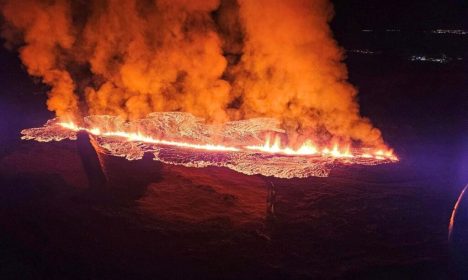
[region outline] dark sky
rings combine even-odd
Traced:
[[[456,28],[464,29],[468,28],[468,0],[396,0],[392,1],[386,0],[332,0],[335,6],[336,15],[333,24],[340,29],[357,30],[368,28],[426,29],[439,28]]]

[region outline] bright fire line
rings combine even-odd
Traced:
[[[279,154],[295,156],[320,156],[338,158],[367,158],[371,159],[398,161],[392,150],[385,151],[380,150],[370,153],[353,154],[347,146],[343,151],[336,143],[331,149],[327,148],[320,149],[314,145],[311,140],[306,140],[297,150],[290,147],[282,147],[280,137],[276,136],[273,140],[268,135],[264,144],[260,146],[248,146],[238,147],[210,144],[196,144],[169,140],[157,139],[139,132],[135,133],[134,132],[116,131],[104,132],[97,128],[87,128],[78,126],[71,122],[59,122],[58,124],[63,127],[75,131],[86,131],[93,135],[100,136],[120,137],[133,142],[139,142],[157,144],[202,150],[213,151],[236,152],[244,151],[248,150],[274,154]]]

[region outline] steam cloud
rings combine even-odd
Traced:
[[[357,141],[369,146],[383,146],[380,130],[373,127],[369,120],[360,116],[354,87],[347,82],[347,69],[342,62],[343,52],[334,40],[328,24],[333,15],[333,8],[328,0],[154,0],[97,0],[93,1],[71,0],[7,0],[0,3],[4,21],[2,34],[10,48],[19,47],[20,57],[31,75],[39,77],[51,87],[47,106],[61,118],[73,118],[90,114],[105,114],[118,115],[134,120],[156,111],[187,111],[212,123],[256,117],[273,117],[279,119],[287,131],[291,142],[307,137],[319,141]]]

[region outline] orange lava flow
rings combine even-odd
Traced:
[[[339,158],[353,158],[357,157],[366,158],[371,158],[379,160],[387,160],[398,161],[398,158],[394,154],[392,150],[385,151],[381,150],[378,150],[373,153],[351,153],[349,146],[344,148],[340,148],[338,144],[334,144],[332,148],[325,147],[320,149],[310,140],[306,140],[299,148],[295,150],[289,147],[282,147],[280,137],[276,136],[272,142],[270,137],[268,136],[263,146],[245,146],[246,149],[259,151],[267,153],[277,154],[294,155],[310,155],[330,157]]]
[[[318,148],[311,140],[306,140],[299,148],[295,149],[282,145],[279,135],[272,139],[268,135],[264,144],[260,146],[241,146],[237,147],[214,144],[197,144],[170,140],[158,139],[138,132],[112,131],[102,131],[98,128],[87,128],[78,126],[71,122],[62,122],[57,123],[64,128],[76,131],[86,131],[95,136],[104,136],[125,138],[127,141],[158,144],[186,148],[211,151],[230,152],[253,151],[264,153],[284,155],[295,156],[318,156],[336,158],[366,158],[378,160],[383,160],[398,161],[398,157],[394,154],[392,150],[377,150],[373,152],[360,153],[356,152],[351,152],[349,146],[343,148],[336,144],[331,147]]]

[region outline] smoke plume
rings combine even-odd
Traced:
[[[379,131],[368,120],[360,116],[356,89],[347,82],[347,70],[343,62],[343,52],[333,38],[329,23],[333,15],[333,7],[328,0],[96,0],[92,1],[74,0],[5,0],[0,3],[4,22],[2,32],[8,47],[18,47],[21,59],[30,74],[39,77],[51,87],[47,106],[61,118],[75,118],[91,114],[109,114],[131,119],[141,118],[151,112],[170,111],[186,111],[214,123],[256,117],[272,117],[280,120],[292,143],[310,137],[317,141],[355,141],[372,146],[384,145]]]

